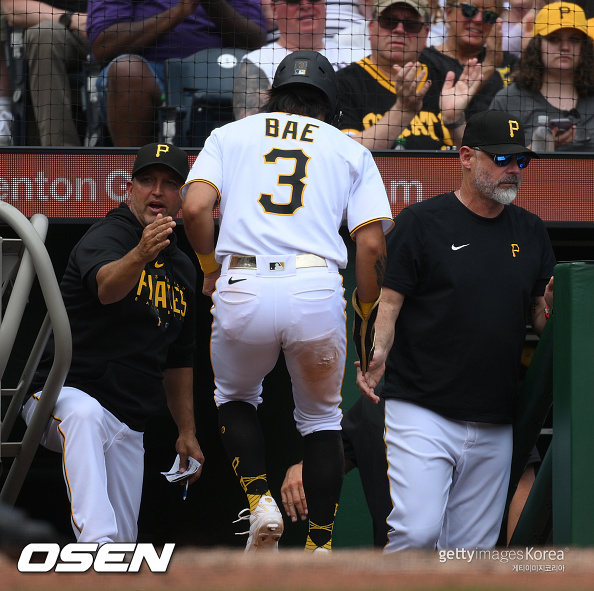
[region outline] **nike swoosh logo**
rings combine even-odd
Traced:
[[[469,244],[459,245],[461,246],[456,246],[453,244],[452,243],[451,248],[454,252],[455,251],[459,250],[467,246],[469,246]]]
[[[161,268],[164,264],[165,263],[161,263],[155,262],[154,267],[157,268]]]
[[[245,278],[237,279],[229,278],[228,283],[229,284],[234,284],[241,281],[245,281],[247,279]]]

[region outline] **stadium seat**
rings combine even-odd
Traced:
[[[25,30],[21,28],[13,28],[7,25],[8,41],[6,45],[6,55],[10,74],[12,93],[12,109],[13,121],[12,126],[13,146],[28,146],[38,144],[37,129],[29,95],[28,68],[25,50]],[[95,81],[96,77],[95,72],[99,67],[90,61],[89,55],[87,61],[82,63],[79,70],[69,74],[72,89],[78,96],[73,105],[79,112],[75,119],[83,119],[84,123],[78,127],[83,145],[91,147],[109,145],[108,135],[100,119]]]
[[[242,58],[247,53],[244,49],[226,48],[210,48],[183,59],[170,59],[165,62],[165,74],[167,82],[168,105],[163,110],[162,141],[172,141],[176,145],[184,147],[202,147],[205,140],[213,129],[233,120],[232,97],[234,78]]]

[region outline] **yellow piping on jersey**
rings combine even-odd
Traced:
[[[211,181],[204,179],[193,179],[186,183],[180,188],[180,192],[179,193],[182,200],[186,197],[182,195],[182,190],[187,186],[192,183],[197,182],[202,182],[207,184],[214,188],[217,194],[217,199],[215,205],[215,206],[219,204],[221,199],[221,196],[218,187],[211,182]]]
[[[396,88],[394,83],[379,69],[377,65],[372,62],[368,56],[356,63],[361,67],[381,85],[385,88],[396,94]],[[425,64],[421,64],[421,69],[424,73],[422,80],[419,83],[417,90],[422,89],[428,78],[428,68]]]
[[[82,530],[76,522],[74,517],[73,506],[73,498],[71,486],[69,481],[68,472],[66,465],[66,435],[62,430],[60,426],[62,419],[58,418],[52,412],[51,416],[58,424],[57,428],[62,438],[63,443],[62,448],[62,458],[64,474],[66,481],[69,496],[70,500],[70,510],[72,522],[79,532],[82,533]],[[32,395],[33,398],[39,402],[40,398],[36,395]]]
[[[380,217],[382,218],[377,218],[371,219],[355,227],[350,233],[351,238],[354,239],[354,234],[361,228],[371,223],[378,221],[389,220],[391,224],[389,228],[383,233],[385,234],[389,233],[394,227],[394,222],[392,218]]]

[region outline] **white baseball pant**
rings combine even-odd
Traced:
[[[508,489],[513,446],[512,425],[500,425],[448,419],[434,412],[409,402],[387,398],[386,403],[386,440],[389,479],[393,508],[388,518],[389,532],[385,553],[406,549],[493,548],[499,535]]]
[[[62,453],[64,477],[71,506],[71,517],[73,530],[78,542],[93,542],[101,544],[112,542],[136,542],[138,528],[137,524],[141,501],[144,465],[143,433],[131,429],[103,407],[98,401],[81,390],[64,386],[57,400],[52,416],[42,437],[41,444],[51,450]],[[39,394],[35,394],[25,405],[22,413],[27,425],[37,404]]]
[[[291,378],[295,407],[294,416],[297,428],[302,436],[321,430],[341,430],[341,392],[346,360],[346,305],[341,277],[335,265],[329,262],[327,267],[296,268],[296,255],[257,256],[257,269],[228,269],[230,257],[226,257],[213,295],[211,356],[215,379],[215,401],[218,406],[230,401],[242,400],[257,407],[261,403],[262,383],[265,376],[274,368],[282,348]]]

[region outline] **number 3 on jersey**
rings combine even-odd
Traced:
[[[306,185],[302,182],[307,176],[306,171],[307,165],[310,159],[301,149],[284,149],[274,148],[264,156],[265,162],[269,164],[276,164],[278,158],[287,159],[292,159],[296,162],[293,174],[289,175],[278,175],[278,185],[286,185],[291,187],[291,197],[289,203],[274,203],[272,194],[261,193],[258,200],[266,213],[281,215],[293,215],[299,208],[303,207],[303,193]]]

